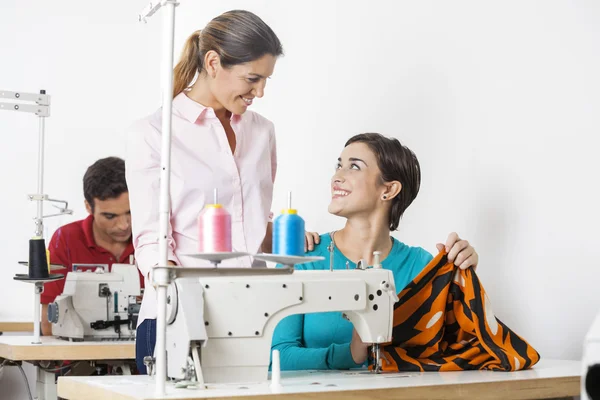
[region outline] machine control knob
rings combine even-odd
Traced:
[[[56,302],[52,303],[48,304],[47,315],[48,321],[52,323],[57,323],[59,319],[59,309],[58,305]]]
[[[588,368],[587,373],[585,377],[585,389],[590,400],[600,400],[600,364],[594,364]]]

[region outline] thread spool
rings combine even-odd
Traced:
[[[231,216],[218,201],[218,191],[214,188],[214,195],[213,204],[207,204],[198,216],[198,249],[200,253],[232,252],[231,235]]]
[[[305,224],[303,219],[297,214],[297,210],[292,208],[291,201],[291,192],[288,193],[288,208],[283,210],[281,214],[275,220],[273,226],[273,254],[293,256],[300,256],[304,255],[305,232]]]
[[[29,240],[29,260],[28,264],[29,270],[29,278],[40,279],[45,279],[49,278],[49,268],[46,250],[45,239],[36,237]]]

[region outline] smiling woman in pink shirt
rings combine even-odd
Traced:
[[[175,66],[172,121],[171,177],[170,198],[171,204],[168,243],[168,259],[171,264],[190,267],[207,265],[184,254],[198,252],[197,216],[206,204],[212,202],[213,188],[219,188],[219,201],[232,216],[232,250],[253,253],[270,250],[270,225],[269,218],[277,163],[274,125],[269,120],[248,109],[257,98],[263,97],[267,79],[273,74],[277,57],[283,54],[282,45],[270,27],[252,12],[236,10],[227,12],[215,18],[201,31],[196,31],[188,38],[179,63]],[[161,135],[161,109],[135,123],[128,133],[127,142],[126,173],[132,212],[133,241],[138,267],[146,279],[146,287],[138,322],[136,345],[136,362],[141,373],[145,373],[144,357],[153,355],[155,342],[156,292],[148,280],[150,270],[158,261],[159,182]],[[251,266],[250,257],[237,259],[222,265]]]

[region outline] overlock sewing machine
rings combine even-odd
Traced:
[[[209,383],[238,383],[267,381],[271,343],[275,327],[284,317],[294,314],[340,311],[354,326],[364,343],[372,343],[376,370],[379,365],[379,344],[392,341],[394,303],[398,301],[392,272],[378,267],[352,270],[313,271],[295,270],[289,267],[283,268],[173,268],[174,279],[168,287],[166,325],[167,376],[173,380],[194,381],[200,384]],[[153,359],[146,359],[150,375]]]
[[[67,275],[63,292],[48,308],[48,319],[52,324],[52,332],[54,336],[64,339],[76,341],[85,340],[135,340],[135,332],[139,310],[137,299],[140,294],[140,284],[138,271],[135,265],[125,264],[113,264],[111,272],[107,272],[104,268],[96,268],[92,271],[81,271],[75,270]]]

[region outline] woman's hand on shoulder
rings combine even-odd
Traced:
[[[320,243],[320,237],[319,233],[315,232],[305,232],[305,243],[304,250],[305,252],[314,250],[315,245]]]

